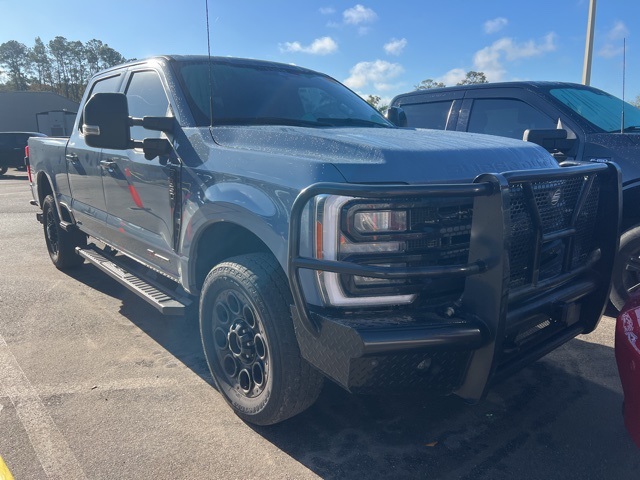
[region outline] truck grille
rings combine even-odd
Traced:
[[[473,207],[472,201],[467,199],[453,202],[446,202],[439,205],[431,205],[423,207],[417,207],[410,210],[410,231],[422,234],[421,238],[407,241],[407,252],[411,254],[420,254],[425,255],[421,264],[428,266],[461,264],[467,262],[468,257]]]
[[[596,247],[596,222],[601,185],[601,180],[596,172],[563,177],[555,176],[547,181],[521,180],[510,183],[508,192],[510,207],[510,231],[504,233],[509,237],[509,289],[514,292],[537,286],[542,282],[548,282],[585,264]],[[474,198],[453,196],[449,198],[436,197],[426,198],[406,198],[393,205],[402,205],[407,211],[408,230],[404,233],[390,234],[388,238],[403,243],[402,251],[385,255],[349,255],[344,260],[362,264],[425,268],[466,265],[469,259],[474,203]],[[427,304],[438,305],[460,298],[465,286],[465,278],[461,276],[444,276],[428,279],[417,277],[383,282],[370,280],[363,286],[362,277],[341,274],[343,289],[354,295],[423,293],[422,298]]]
[[[600,187],[599,177],[595,175],[584,203],[577,214],[582,191],[586,187],[589,177],[582,176],[566,179],[541,182],[532,182],[528,185],[520,183],[510,184],[510,218],[511,222],[510,269],[510,288],[515,289],[539,281],[547,280],[575,268],[584,263],[596,246],[594,242]],[[420,260],[412,265],[433,266],[463,264],[468,261],[473,205],[470,199],[445,200],[439,205],[418,206],[410,210],[410,231],[422,234],[421,238],[407,241],[407,254],[420,255]],[[539,254],[539,267],[534,275],[536,232],[551,240],[543,241]],[[566,248],[573,248],[569,264],[565,267],[564,260]],[[464,283],[458,282],[460,293]],[[570,228],[575,228],[575,232],[569,235]]]
[[[550,239],[542,243],[537,280],[542,281],[558,275],[563,272],[563,261],[567,247],[573,250],[567,270],[571,270],[587,260],[594,247],[594,233],[599,197],[599,177],[595,178],[588,195],[574,222],[574,215],[581,197],[581,193],[586,184],[587,178],[581,177],[544,182],[533,182],[529,191],[522,183],[510,185],[511,213],[510,288],[516,288],[532,282],[536,240],[536,231]],[[561,233],[570,230],[575,225],[575,234],[562,238]]]

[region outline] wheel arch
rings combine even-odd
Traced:
[[[51,195],[55,197],[54,192],[51,181],[48,175],[44,171],[40,171],[37,175],[37,182],[36,180],[37,190],[38,202],[41,208],[47,195]]]
[[[245,226],[230,221],[216,221],[203,226],[195,236],[191,245],[188,278],[189,288],[192,293],[199,292],[209,271],[216,265],[230,257],[251,253],[266,253],[274,257],[282,267],[282,263],[271,247],[268,246],[264,235],[258,235]]]
[[[59,217],[64,221],[69,223],[73,223],[73,217],[68,209],[66,205],[62,204],[59,200],[58,196],[54,188],[52,180],[46,172],[40,171],[37,175],[36,180],[38,203],[41,208],[47,195],[51,195],[53,197]]]

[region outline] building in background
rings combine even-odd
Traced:
[[[63,135],[69,135],[70,131],[69,118],[74,117],[79,107],[78,103],[52,92],[27,92],[17,91],[15,92],[0,92],[0,131],[30,131],[35,132],[39,131],[48,135],[58,136]]]

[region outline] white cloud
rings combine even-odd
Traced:
[[[405,38],[398,39],[392,38],[388,43],[384,45],[384,49],[387,54],[393,55],[397,56],[401,54],[408,42]]]
[[[371,9],[367,8],[360,4],[357,4],[356,6],[346,10],[343,13],[344,22],[347,24],[358,25],[363,24],[370,23],[374,22],[377,18],[377,14]]]
[[[496,33],[503,29],[508,23],[507,19],[503,17],[498,17],[494,19],[489,20],[484,23],[484,29],[485,33],[490,34]]]
[[[350,77],[345,80],[344,84],[353,89],[361,89],[371,83],[377,90],[388,90],[394,87],[389,82],[403,73],[405,69],[399,64],[377,59],[373,62],[360,62],[350,69]]]
[[[621,21],[617,21],[611,29],[605,34],[606,41],[604,45],[598,50],[597,55],[606,58],[611,58],[622,55],[623,51],[623,39],[629,35],[629,31],[625,24]]]
[[[303,45],[298,42],[286,42],[280,45],[280,50],[283,52],[295,52],[306,53],[316,55],[327,55],[333,53],[338,50],[338,44],[330,37],[322,37],[313,41],[310,45],[306,46]]]
[[[334,13],[335,13],[335,9],[331,7],[323,7],[319,9],[319,12],[323,15],[330,15]]]
[[[506,72],[503,62],[505,61],[509,62],[524,58],[529,58],[547,53],[556,49],[555,43],[556,39],[555,33],[550,33],[545,36],[541,42],[537,43],[533,40],[518,44],[511,38],[505,37],[496,41],[491,45],[484,48],[476,52],[474,56],[474,66],[476,70],[484,72],[488,81],[497,81],[501,80]]]
[[[448,86],[455,85],[466,77],[466,71],[460,68],[456,68],[449,71],[442,76],[436,79],[434,81],[443,83]]]
[[[607,34],[607,37],[610,41],[621,40],[629,35],[629,31],[625,24],[621,21],[617,21]]]
[[[610,43],[606,44],[598,50],[597,55],[601,57],[609,59],[622,55],[623,51],[624,50],[622,46],[618,47]]]

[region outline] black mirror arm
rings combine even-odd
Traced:
[[[142,118],[129,117],[130,126],[141,126],[146,129],[151,130],[164,132],[169,133],[173,132],[174,128],[174,117],[160,117],[146,116]]]
[[[173,149],[170,141],[165,138],[146,138],[142,141],[136,140],[131,140],[129,148],[135,148],[142,149],[145,155],[145,159],[150,160],[154,159],[155,157],[168,155]],[[174,126],[174,117],[156,117],[146,116],[142,118],[129,117],[129,126],[141,126],[146,129],[168,133],[173,132]]]

